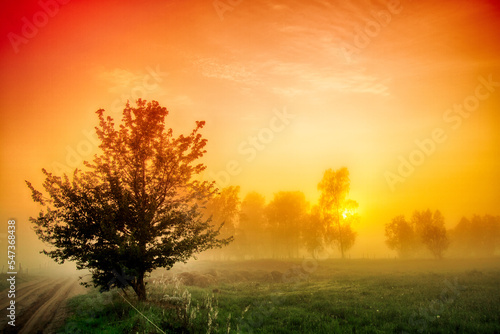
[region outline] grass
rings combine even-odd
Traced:
[[[319,261],[315,268],[304,267],[300,261],[250,261],[226,263],[202,263],[195,268],[199,273],[209,268],[220,270],[219,281],[205,287],[185,286],[172,279],[173,275],[163,272],[153,276],[148,285],[149,303],[140,303],[129,297],[136,308],[166,333],[229,333],[244,332],[261,333],[477,333],[500,333],[500,264],[498,259],[491,260],[471,261],[450,260],[442,261],[399,261],[381,260]],[[100,294],[94,291],[86,295],[76,297],[69,302],[74,313],[60,332],[101,333],[161,333],[156,328],[122,299],[118,292]],[[278,268],[286,277],[281,283],[257,279],[228,281],[223,279],[226,274],[244,267],[250,272],[257,269],[270,271]]]

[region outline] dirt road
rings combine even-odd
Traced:
[[[7,310],[9,303],[7,296],[7,290],[0,292],[2,295],[0,305],[0,333],[54,333],[57,328],[63,324],[64,319],[67,315],[65,304],[66,299],[80,293],[84,293],[83,288],[79,285],[77,277],[63,277],[58,279],[48,278],[35,280],[20,284],[16,288],[16,296],[15,300],[16,312],[15,327],[8,325]]]

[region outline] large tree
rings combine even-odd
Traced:
[[[186,261],[197,252],[227,244],[231,238],[218,239],[219,230],[211,226],[209,220],[202,217],[199,207],[213,195],[215,186],[196,177],[207,167],[196,161],[204,155],[207,141],[199,132],[205,123],[200,121],[189,135],[174,137],[172,129],[165,129],[165,121],[168,111],[155,101],[148,102],[138,99],[136,108],[126,104],[120,126],[116,128],[113,119],[101,109],[97,111],[99,125],[95,128],[100,142],[100,154],[95,155],[93,162],[86,162],[84,170],[75,169],[71,180],[67,175],[57,176],[43,169],[46,178],[43,184],[46,194],[37,190],[28,182],[34,201],[44,206],[37,218],[30,218],[40,239],[53,246],[43,252],[60,264],[67,260],[76,262],[78,269],[88,268],[91,272],[94,285],[106,290],[114,286],[121,287],[131,286],[140,300],[147,300],[144,277],[156,268],[163,267],[169,269],[178,261]]]
[[[345,166],[337,170],[330,169],[326,170],[321,181],[318,185],[318,188],[321,192],[319,203],[322,215],[325,222],[326,232],[326,237],[327,241],[336,243],[341,253],[341,257],[345,259],[345,252],[353,246],[357,235],[352,229],[352,223],[357,221],[358,217],[355,212],[358,206],[358,203],[347,198],[350,188],[350,184],[349,171]]]

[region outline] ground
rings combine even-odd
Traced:
[[[308,259],[288,261],[282,260],[255,260],[222,262],[198,261],[186,265],[178,264],[171,271],[156,270],[147,281],[149,302],[139,303],[130,289],[126,295],[120,290],[102,294],[94,290],[87,290],[86,294],[71,298],[66,309],[62,301],[66,291],[70,289],[70,281],[59,281],[58,288],[52,283],[42,281],[22,288],[25,294],[36,294],[27,314],[55,304],[49,300],[56,298],[59,302],[59,310],[51,313],[64,312],[60,317],[69,315],[56,332],[53,325],[46,333],[200,333],[461,333],[500,333],[500,260],[496,259],[442,260],[320,260]],[[34,323],[40,326],[43,317],[25,316],[21,314],[18,320],[26,328]]]
[[[63,324],[68,314],[66,306],[66,300],[80,293],[86,293],[78,283],[78,278],[75,276],[48,277],[44,276],[23,277],[23,275],[19,275],[20,282],[16,285],[15,299],[16,313],[15,328],[7,324],[6,310],[9,305],[10,299],[7,298],[7,290],[0,291],[2,298],[1,307],[3,316],[0,319],[0,332],[5,333],[53,333]],[[3,280],[5,275],[1,275]]]

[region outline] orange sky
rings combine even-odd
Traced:
[[[448,227],[453,227],[462,215],[500,213],[500,133],[500,2],[496,1],[278,1],[71,1],[56,8],[43,1],[21,1],[2,10],[0,20],[1,111],[0,220],[16,218],[27,236],[19,235],[21,254],[31,246],[27,218],[38,212],[24,183],[25,178],[40,186],[42,174],[39,169],[78,163],[76,155],[68,157],[68,149],[87,159],[97,151],[84,134],[96,125],[96,109],[114,110],[130,95],[157,100],[171,111],[170,124],[177,133],[193,128],[195,120],[206,120],[205,136],[209,139],[206,178],[229,169],[233,174],[227,184],[241,185],[242,195],[255,189],[270,200],[275,191],[302,190],[313,204],[319,196],[316,187],[325,169],[347,166],[351,174],[351,197],[359,202],[362,221],[357,228],[360,237],[352,253],[388,253],[382,241],[384,224],[397,214],[409,214],[416,209],[441,209]],[[419,163],[403,181],[390,185],[386,175],[397,175],[401,156]],[[419,154],[416,142],[431,138],[435,130],[446,140],[427,147],[429,155]],[[454,110],[464,104],[462,116]],[[286,111],[290,118],[275,118]]]

